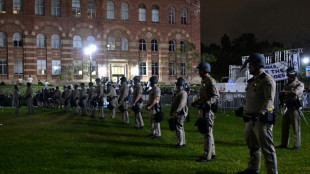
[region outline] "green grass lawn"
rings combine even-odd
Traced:
[[[246,168],[249,154],[243,135],[244,124],[241,118],[235,117],[232,113],[216,114],[214,133],[217,158],[211,162],[199,163],[194,161],[203,153],[203,135],[197,132],[194,123],[197,117],[194,109],[191,109],[191,122],[185,122],[186,140],[186,147],[181,149],[171,148],[176,142],[176,133],[169,131],[167,120],[169,109],[165,110],[165,119],[161,122],[162,138],[154,140],[145,136],[150,133],[150,123],[147,112],[143,112],[145,126],[144,130],[134,130],[133,125],[133,113],[130,111],[130,126],[121,125],[121,115],[117,112],[117,118],[113,120],[109,119],[110,111],[105,112],[106,120],[93,119],[89,117],[83,117],[68,113],[43,108],[35,110],[36,114],[32,115],[27,114],[24,106],[19,116],[13,115],[13,108],[0,108],[0,154],[0,173],[6,174],[23,173],[55,174],[61,173],[84,174],[101,173],[198,173],[235,173]],[[302,148],[298,151],[293,151],[289,149],[277,149],[279,174],[310,173],[309,163],[310,159],[309,128],[302,119]],[[281,116],[274,128],[274,140],[276,145],[280,144],[281,128]],[[263,160],[260,173],[266,173]]]

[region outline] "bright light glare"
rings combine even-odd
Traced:
[[[310,58],[306,57],[302,60],[304,64],[305,64],[309,63],[309,59]]]
[[[84,50],[86,54],[89,54],[87,55],[91,54],[97,50],[97,47],[95,45],[91,45],[88,47],[84,49],[86,50]]]

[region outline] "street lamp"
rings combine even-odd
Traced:
[[[94,53],[97,49],[96,45],[88,45],[90,46],[86,47],[84,51],[85,51],[85,53],[89,55],[90,62],[89,66],[90,74],[90,83],[92,80],[92,53]]]
[[[306,58],[302,58],[304,59],[302,60],[304,64],[308,64],[310,60],[309,59],[308,57],[304,57]]]

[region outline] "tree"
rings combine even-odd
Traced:
[[[223,37],[221,39],[221,45],[223,50],[229,50],[231,48],[231,44],[230,39],[226,33],[225,33]]]

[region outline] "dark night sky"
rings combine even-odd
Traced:
[[[260,42],[262,40],[277,41],[283,43],[286,48],[296,47],[297,42],[304,47],[307,45],[301,43],[308,41],[308,47],[310,42],[310,0],[201,0],[201,32],[202,42],[208,45],[211,43],[215,43],[219,44],[222,36],[227,33],[231,41],[243,33],[254,33]]]

